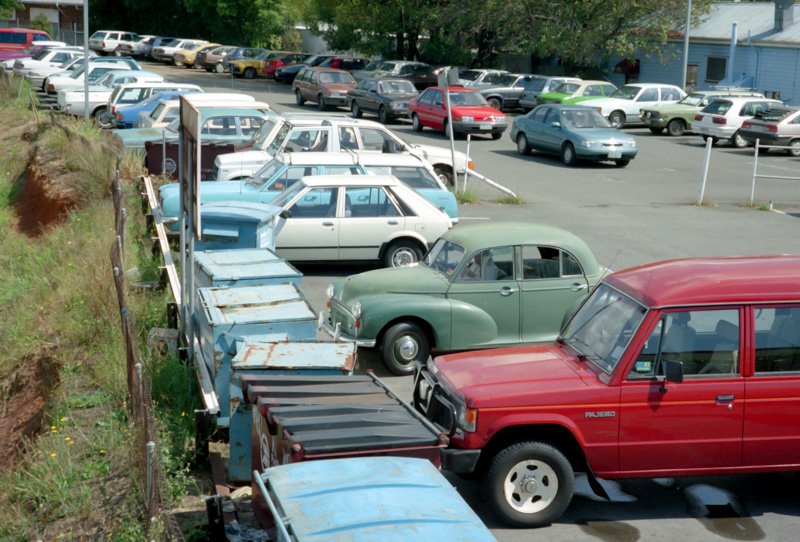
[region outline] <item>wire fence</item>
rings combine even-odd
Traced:
[[[162,489],[166,487],[166,477],[160,455],[161,449],[152,397],[152,383],[140,358],[134,318],[126,302],[126,285],[124,269],[125,229],[127,214],[124,205],[118,158],[115,176],[111,184],[111,192],[114,209],[116,238],[111,247],[110,256],[120,313],[122,331],[126,348],[125,359],[129,397],[129,408],[136,435],[133,461],[144,502],[146,538],[151,536],[151,529],[156,522],[160,525],[165,539],[182,541],[186,538],[170,511]]]

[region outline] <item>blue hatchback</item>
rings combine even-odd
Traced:
[[[114,128],[121,129],[126,129],[133,128],[139,112],[145,112],[149,115],[155,108],[161,99],[167,100],[176,98],[181,95],[186,95],[198,93],[193,91],[168,91],[170,92],[156,93],[139,103],[116,108],[113,122]]]
[[[618,167],[625,167],[638,154],[635,139],[631,135],[618,131],[598,112],[590,106],[557,104],[545,104],[539,106],[524,116],[515,118],[509,135],[517,144],[519,154],[526,155],[535,150],[559,155],[566,166],[575,166],[579,160],[600,161],[613,161]]]

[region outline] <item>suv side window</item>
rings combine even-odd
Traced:
[[[653,378],[664,374],[662,361],[675,360],[682,362],[684,375],[688,379],[708,377],[739,377],[740,351],[739,309],[723,309],[721,310],[701,310],[666,312],[658,322],[638,356],[628,377],[629,380]]]
[[[755,376],[767,376],[777,373],[800,372],[800,307],[785,307],[763,308],[759,307],[754,309],[755,345]]]
[[[362,150],[386,153],[394,153],[396,152],[394,140],[389,135],[382,131],[377,129],[361,128],[359,129],[363,146]]]
[[[260,117],[240,117],[239,119],[241,131],[242,135],[247,136],[251,136],[255,134],[263,123],[264,119]]]
[[[285,152],[323,152],[327,150],[328,136],[327,130],[309,128],[307,129],[296,129],[291,132],[284,146]]]

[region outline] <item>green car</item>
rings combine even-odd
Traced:
[[[640,118],[653,134],[661,134],[665,128],[670,136],[680,136],[692,129],[692,123],[697,113],[706,106],[715,98],[729,96],[750,96],[764,98],[763,94],[747,90],[707,90],[692,92],[677,103],[670,103],[641,109]]]
[[[612,84],[606,81],[590,80],[585,81],[569,82],[563,84],[552,91],[538,96],[537,99],[537,104],[549,103],[554,104],[573,104],[588,100],[607,97],[615,91],[616,87]]]
[[[408,267],[370,271],[333,282],[328,289],[330,313],[327,321],[321,314],[319,327],[333,337],[356,342],[360,347],[379,347],[388,370],[397,375],[412,374],[416,361],[426,361],[433,348],[443,351],[468,350],[551,342],[555,340],[566,320],[600,280],[605,270],[599,266],[587,245],[573,234],[552,226],[498,222],[454,228],[438,239],[420,264]]]

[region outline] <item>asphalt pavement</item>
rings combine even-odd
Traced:
[[[609,164],[584,164],[569,169],[556,157],[537,153],[521,157],[507,133],[498,142],[478,135],[470,143],[470,155],[477,171],[515,192],[526,204],[505,206],[496,202],[504,194],[478,181],[469,180],[468,188],[480,196],[481,203],[459,206],[461,224],[498,220],[548,223],[571,231],[587,241],[601,265],[617,270],[660,260],[691,257],[800,253],[800,180],[758,179],[755,189],[755,207],[749,207],[754,157],[753,149],[736,149],[724,143],[712,148],[704,205],[696,205],[705,155],[704,141],[698,136],[672,137],[652,134],[645,128],[625,128],[635,136],[640,153],[625,169]],[[614,497],[611,502],[597,502],[583,480],[567,513],[554,525],[530,531],[503,528],[485,509],[478,483],[447,475],[499,541],[548,539],[554,541],[597,540],[631,542],[638,540],[795,540],[800,532],[800,492],[796,491],[798,476],[768,474],[739,476],[604,482]],[[168,80],[199,84],[207,91],[248,92],[280,113],[292,111],[316,112],[314,105],[296,106],[289,86],[264,79],[251,80],[144,62],[144,67],[162,73]],[[321,264],[297,266],[304,274],[302,290],[316,311],[325,308],[324,294],[328,281],[376,267],[369,265]],[[759,175],[800,177],[800,159],[773,152],[759,157]],[[411,377],[390,377],[374,352],[359,353],[359,372],[372,369],[403,396],[410,399]],[[407,142],[447,146],[443,133],[427,130],[415,134],[408,122],[396,122],[388,126]],[[466,151],[466,140],[456,140],[457,150]],[[760,210],[771,203],[774,210]],[[348,113],[343,109],[329,113]]]

